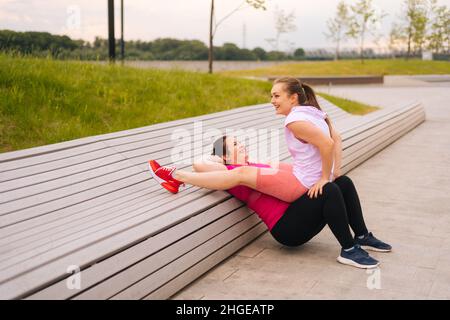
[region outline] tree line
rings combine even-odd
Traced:
[[[444,5],[439,5],[437,0],[403,0],[402,9],[392,27],[388,39],[389,49],[393,52],[404,51],[407,59],[413,56],[420,56],[425,49],[437,54],[450,54],[450,9]],[[353,5],[348,5],[344,0],[339,3],[334,17],[330,18],[327,23],[328,32],[324,34],[335,43],[335,58],[340,59],[341,47],[342,43],[352,39],[357,41],[359,48],[361,61],[364,59],[365,46],[368,36],[372,36],[376,44],[384,37],[380,33],[379,26],[387,14],[373,6],[372,0],[360,0]]]
[[[74,40],[66,36],[55,35],[45,32],[18,32],[7,30],[0,30],[0,50],[22,54],[45,57],[49,56],[59,59],[108,60],[108,40],[97,36],[93,42],[81,40]],[[129,60],[208,60],[208,47],[202,42],[198,40],[182,40],[167,38],[161,38],[153,41],[125,41],[125,58]],[[259,47],[252,49],[243,49],[232,43],[226,43],[221,46],[214,46],[214,56],[216,60],[251,60],[255,61],[296,60],[305,59],[305,51],[300,47],[291,54],[280,51],[267,51]],[[116,45],[119,49],[119,40]]]

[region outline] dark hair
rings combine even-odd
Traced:
[[[275,80],[273,84],[280,84],[278,83],[284,84],[284,89],[289,95],[296,94],[298,95],[298,101],[299,105],[304,106],[312,106],[322,111],[322,109],[319,104],[315,93],[313,89],[308,85],[293,77],[283,77]],[[325,119],[330,131],[331,136],[331,124],[328,115]]]
[[[216,155],[224,159],[225,164],[226,162],[225,157],[226,157],[228,150],[226,145],[226,141],[227,137],[225,134],[223,137],[219,138],[214,142],[213,146],[213,150],[211,155]]]

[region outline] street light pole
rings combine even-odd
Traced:
[[[209,73],[212,73],[213,71],[213,58],[214,60],[213,53],[213,29],[214,9],[214,0],[211,0],[211,4],[210,21],[209,40],[209,44],[208,63],[208,67]]]
[[[114,62],[115,60],[116,55],[115,50],[115,42],[114,21],[114,0],[108,0],[108,26],[109,34],[108,38],[109,46],[109,58],[111,62]]]
[[[124,0],[121,0],[121,54],[122,64],[124,61],[125,54],[124,41],[124,6],[123,4]]]

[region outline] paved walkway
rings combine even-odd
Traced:
[[[374,257],[381,261],[381,267],[370,274],[363,270],[339,264],[336,260],[340,248],[328,227],[306,245],[294,249],[281,246],[266,233],[176,294],[172,299],[450,299],[450,89],[450,82],[430,83],[408,78],[398,77],[389,79],[384,86],[344,87],[331,87],[330,93],[386,107],[412,100],[421,100],[426,108],[427,121],[349,173],[358,189],[368,227],[377,236],[393,245],[394,250],[390,253],[372,253]]]

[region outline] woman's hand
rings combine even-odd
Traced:
[[[322,177],[316,184],[309,189],[307,193],[310,198],[317,198],[317,196],[322,194],[322,190],[324,185],[328,183],[330,181],[327,179]]]

